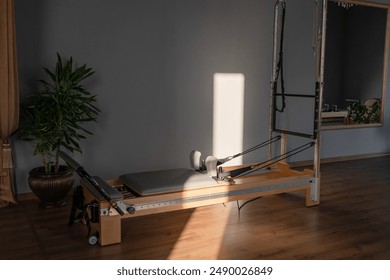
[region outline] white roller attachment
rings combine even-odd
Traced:
[[[199,170],[200,169],[202,165],[201,158],[201,153],[200,151],[193,150],[190,154],[190,162],[191,168],[195,170]]]
[[[217,167],[218,159],[216,157],[212,156],[208,156],[205,161],[205,165],[207,170],[208,175],[213,176],[211,177],[216,177],[217,175]]]

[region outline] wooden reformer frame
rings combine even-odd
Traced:
[[[105,198],[87,179],[81,179],[81,185],[83,189],[85,201],[95,205],[95,209],[89,208],[90,216],[97,216],[97,222],[91,224],[91,232],[93,233],[90,243],[93,244],[97,241],[103,246],[121,242],[121,220],[140,216],[217,204],[240,200],[249,200],[257,197],[304,190],[306,195],[306,207],[314,206],[319,204],[318,182],[314,176],[314,171],[307,169],[300,171],[292,170],[286,162],[277,162],[268,167],[266,171],[260,174],[253,174],[241,177],[233,180],[216,182],[215,185],[196,189],[170,193],[147,196],[138,196],[131,191],[131,186],[125,186],[119,179],[109,180],[106,185],[100,184],[105,188],[107,192],[113,192],[108,189],[112,188],[123,194],[121,197],[116,198],[116,202],[119,202],[121,207],[126,210],[124,215],[120,215]],[[90,212],[97,211],[95,214]],[[237,166],[228,168],[237,168]]]

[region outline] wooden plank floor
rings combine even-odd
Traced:
[[[327,164],[322,164],[321,206],[306,208],[303,193],[299,192],[265,197],[249,203],[238,212],[236,203],[231,203],[154,215],[124,220],[122,227],[122,243],[105,247],[89,245],[85,236],[87,232],[83,223],[67,226],[70,205],[60,208],[43,210],[38,207],[36,201],[26,201],[14,206],[0,209],[0,259],[277,259],[390,259],[390,156]]]

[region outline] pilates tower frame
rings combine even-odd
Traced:
[[[313,165],[315,181],[315,190],[314,192],[316,197],[312,197],[312,200],[319,201],[320,183],[321,174],[320,169],[321,120],[321,112],[324,88],[324,69],[325,55],[326,33],[327,7],[327,0],[319,0],[314,2],[317,14],[320,11],[321,18],[319,20],[319,26],[317,26],[317,22],[314,22],[313,46],[316,46],[316,86],[314,95],[284,94],[286,96],[294,98],[314,98],[313,134],[307,134],[295,131],[291,131],[287,129],[276,128],[277,116],[276,99],[283,95],[277,92],[277,84],[273,82],[276,81],[278,77],[278,45],[279,43],[278,38],[280,26],[281,10],[281,6],[287,2],[284,0],[277,0],[275,4],[274,17],[273,48],[273,53],[272,72],[271,83],[269,125],[269,136],[271,140],[275,133],[286,135],[294,135],[300,137],[309,138],[314,141],[314,160]],[[269,153],[269,157],[272,158],[273,154],[272,147],[270,144]],[[321,4],[321,8],[317,6]]]

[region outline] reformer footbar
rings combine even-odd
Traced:
[[[70,168],[76,172],[80,177],[86,179],[109,203],[120,215],[124,215],[124,211],[120,206],[118,202],[112,200],[112,199],[102,185],[103,184],[105,184],[105,182],[97,178],[94,178],[86,172],[84,168],[78,163],[72,159],[72,158],[62,151],[58,154],[67,164]],[[98,179],[100,183],[97,181]]]

